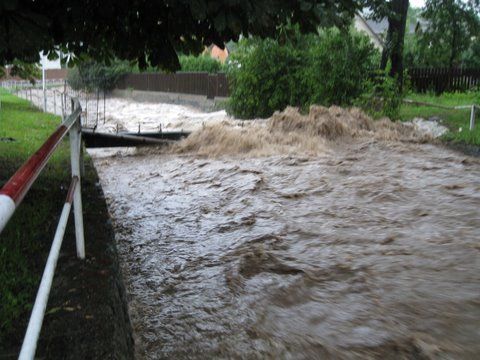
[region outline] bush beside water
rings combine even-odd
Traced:
[[[120,79],[123,76],[131,71],[131,67],[127,61],[115,61],[111,64],[107,65],[91,61],[80,62],[75,68],[68,70],[67,81],[71,88],[75,90],[82,90],[93,91],[100,90],[105,91],[112,90]]]
[[[200,72],[217,73],[223,71],[223,64],[219,61],[207,55],[194,56],[192,55],[179,55],[179,60],[181,67],[180,71],[185,72]]]
[[[231,85],[231,97],[228,107],[229,113],[240,118],[269,117],[274,111],[283,109],[288,105],[307,109],[311,104],[348,106],[353,105],[362,94],[371,92],[373,85],[370,79],[371,69],[377,67],[379,54],[366,36],[352,30],[343,32],[336,29],[327,29],[316,35],[300,35],[297,30],[289,39],[245,39],[240,42],[236,52],[232,55],[227,67],[228,74]]]

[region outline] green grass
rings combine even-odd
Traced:
[[[11,94],[0,88],[0,100],[1,104],[0,113],[0,138],[13,138],[15,142],[0,141],[0,158],[12,158],[20,160],[25,160],[39,147],[61,122],[61,117],[44,113],[29,104],[30,103]],[[55,152],[53,164],[60,158],[64,158],[68,157],[68,148],[65,143]]]
[[[442,119],[442,124],[449,128],[449,133],[443,137],[445,140],[472,145],[480,146],[480,112],[477,110],[476,125],[473,131],[469,131],[470,113],[470,109],[452,110],[442,109],[434,107],[407,104],[403,104],[400,111],[400,119],[404,121],[411,120],[416,117],[421,117],[427,119],[434,116]],[[413,93],[406,96],[406,98],[411,100],[450,107],[475,104],[480,105],[480,91],[463,93],[446,93],[439,96],[431,94],[421,94]]]
[[[59,147],[5,229],[0,235],[0,350],[18,341],[18,335],[23,333],[44,266],[69,181],[70,171],[68,141],[64,141]],[[36,151],[60,123],[60,117],[42,113],[27,102],[0,89],[0,139],[0,166],[0,188],[25,160]],[[4,141],[10,137],[15,141]]]

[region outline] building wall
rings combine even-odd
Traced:
[[[210,56],[215,59],[219,60],[220,62],[224,63],[228,56],[229,55],[228,50],[225,46],[225,49],[223,50],[214,44],[210,52]]]

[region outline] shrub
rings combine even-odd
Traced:
[[[356,105],[361,107],[374,118],[385,116],[393,120],[397,120],[400,116],[400,109],[404,96],[408,91],[410,83],[408,75],[406,71],[404,73],[404,82],[401,90],[399,87],[398,78],[389,76],[391,66],[389,63],[385,70],[378,70],[372,73],[369,81],[370,85],[366,87],[369,89],[362,94],[355,103]]]
[[[185,56],[187,55],[180,55],[179,59],[181,67],[181,71],[186,72],[204,72],[215,73],[219,72],[223,70],[223,64],[219,61],[207,55],[195,56],[191,55]]]
[[[301,105],[301,96],[302,92],[300,88],[301,81],[300,77],[303,60],[301,51],[290,45],[280,46],[277,41],[270,39],[260,41],[246,42],[239,46],[238,54],[231,59],[227,70],[232,90],[228,110],[238,118],[268,117],[276,110],[284,108],[288,105]]]
[[[89,91],[100,90],[110,90],[114,88],[121,77],[130,72],[131,68],[127,62],[123,61],[116,61],[109,65],[102,64],[92,61],[84,61],[76,66],[75,68],[69,70],[67,77],[67,81],[74,90],[85,90]]]
[[[12,76],[17,76],[21,78],[29,81],[33,86],[36,82],[36,80],[42,77],[41,69],[39,68],[38,64],[34,63],[29,63],[15,59],[12,63],[10,69],[9,74]],[[7,71],[4,66],[0,66],[0,78],[4,77]]]
[[[246,39],[241,41],[236,52],[228,63],[227,72],[231,87],[231,97],[227,110],[235,116],[242,118],[267,117],[277,110],[282,110],[288,105],[305,108],[312,104],[333,105],[351,105],[371,84],[368,80],[370,70],[378,54],[366,36],[353,32],[344,32],[334,29],[321,31],[318,35],[301,35],[298,31],[294,31],[290,38],[275,40]]]
[[[75,67],[70,69],[69,68],[67,75],[67,82],[70,87],[75,90],[80,90],[84,89],[85,86],[83,80],[80,75],[78,68],[79,67]]]
[[[309,96],[307,104],[336,105],[350,105],[370,86],[369,74],[374,64],[375,55],[376,51],[366,36],[355,32],[343,33],[334,28],[321,32],[319,39],[308,51],[306,56],[307,64],[303,76],[305,83],[305,89]]]

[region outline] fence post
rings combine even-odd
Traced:
[[[475,114],[476,106],[474,105],[473,104],[471,108],[470,121],[470,126],[469,128],[471,132],[474,128],[475,124]]]
[[[66,117],[65,116],[64,105],[64,97],[62,93],[60,93],[61,107],[62,114],[62,118]]]
[[[71,128],[69,133],[70,139],[72,177],[77,176],[79,180],[75,189],[73,199],[74,213],[76,240],[77,258],[85,259],[84,229],[83,222],[83,215],[81,193],[81,164],[80,166],[81,158],[80,154],[81,152],[81,123],[80,115]],[[75,110],[75,104],[72,98],[71,105],[73,110]]]
[[[54,112],[53,112],[56,116],[56,92],[57,91],[53,90],[53,96],[54,108]]]

